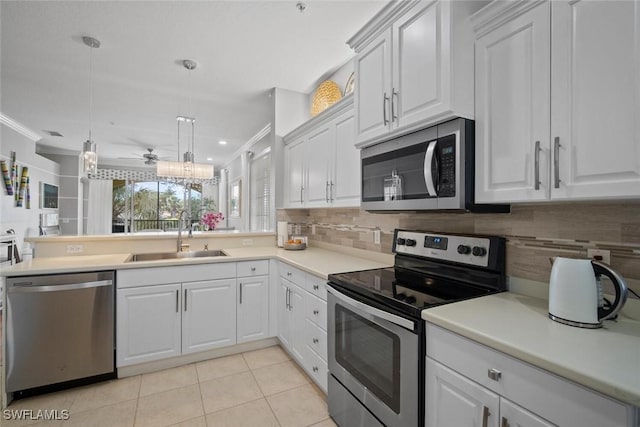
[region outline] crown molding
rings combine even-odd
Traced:
[[[24,125],[13,119],[1,112],[0,113],[0,123],[15,131],[34,142],[36,142],[42,139],[42,136],[41,136]]]

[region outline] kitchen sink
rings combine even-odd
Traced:
[[[128,262],[144,261],[163,260],[190,258],[216,257],[223,256],[227,256],[227,254],[221,250],[203,250],[199,251],[174,252],[152,253],[133,254],[127,261]]]

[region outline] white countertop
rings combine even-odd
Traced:
[[[290,251],[275,247],[242,247],[244,248],[222,249],[228,256],[198,258],[189,258],[136,262],[125,262],[132,255],[128,253],[97,255],[52,257],[35,258],[1,270],[0,275],[9,277],[45,274],[66,273],[101,270],[119,270],[123,269],[196,264],[239,261],[256,259],[275,258],[288,263],[312,274],[326,279],[329,274],[350,271],[386,267],[393,265],[393,257],[389,256],[389,262],[376,261],[323,248],[310,247],[301,251]]]
[[[616,321],[605,321],[603,329],[582,329],[557,323],[548,318],[548,304],[547,300],[506,292],[423,310],[422,317],[427,321],[536,366],[624,402],[640,407],[640,322],[622,316]]]

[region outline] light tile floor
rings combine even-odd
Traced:
[[[263,349],[215,359],[152,373],[82,387],[15,401],[7,408],[12,411],[24,409],[32,410],[34,415],[40,410],[69,410],[69,419],[56,421],[6,420],[3,413],[0,425],[10,427],[33,425],[40,427],[51,426],[106,427],[160,427],[164,426],[197,427],[291,427],[300,426],[335,427],[328,414],[325,396],[278,345]]]

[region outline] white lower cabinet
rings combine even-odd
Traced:
[[[269,337],[269,260],[258,260],[237,263],[238,278],[236,278],[236,263],[202,264],[189,266],[162,267],[121,270],[117,272],[116,343],[116,366],[121,367],[229,346]],[[165,283],[170,280],[182,283]]]
[[[236,279],[224,279],[220,280],[186,283],[182,285],[183,293],[182,316],[182,353],[184,354],[213,349],[214,348],[232,345],[236,343],[236,291]]]
[[[637,427],[636,410],[629,405],[620,402],[456,334],[428,323],[426,334],[427,338],[426,383],[426,407],[425,426],[430,427],[541,427],[557,426],[568,427]]]
[[[237,344],[265,338],[269,336],[269,260],[253,261],[239,262],[237,266],[238,280],[237,329]]]
[[[117,289],[117,366],[122,366],[181,355],[181,335],[182,335],[180,302],[181,283],[123,289]]]
[[[327,358],[327,335],[326,280],[304,272],[289,265],[281,262],[279,266],[280,280],[278,295],[278,338],[283,346],[305,370],[323,391],[327,392],[328,373]]]

